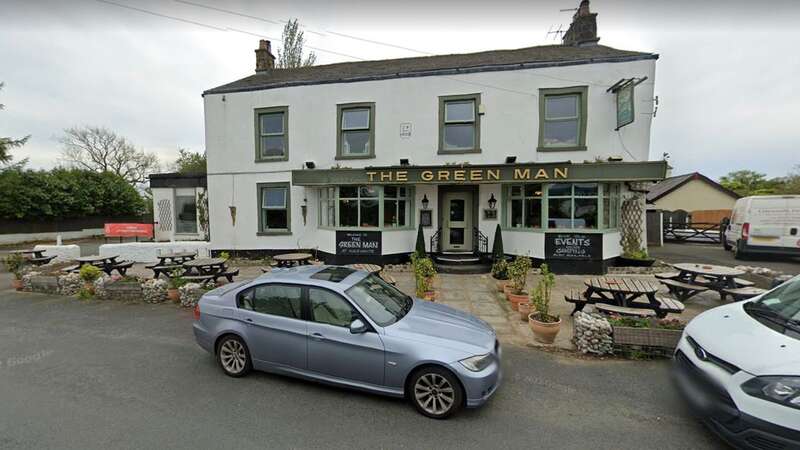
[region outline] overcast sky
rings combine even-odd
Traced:
[[[0,136],[33,135],[25,147],[14,152],[15,159],[29,157],[31,167],[48,168],[57,165],[60,148],[57,139],[64,128],[81,124],[102,125],[118,132],[142,148],[158,153],[164,163],[172,163],[180,146],[197,152],[205,149],[201,91],[251,74],[254,69],[254,51],[260,34],[278,43],[284,19],[299,18],[306,30],[307,46],[317,47],[318,64],[365,59],[380,59],[424,54],[341,36],[346,35],[392,44],[431,54],[453,53],[552,44],[545,34],[551,26],[567,28],[573,13],[558,10],[577,7],[578,0],[516,1],[346,0],[261,1],[163,0],[67,0],[61,1],[3,0],[0,10],[0,81],[7,83],[0,96],[7,109],[0,111]],[[800,1],[638,1],[594,0],[591,7],[598,15],[599,43],[622,49],[657,52],[661,56],[657,63],[656,92],[661,102],[653,126],[650,157],[658,160],[666,151],[677,174],[697,170],[715,178],[736,169],[753,169],[775,177],[783,175],[800,162],[800,57],[796,48],[800,38]],[[189,4],[208,5],[253,17],[249,18]],[[184,20],[180,21],[135,10],[130,7]]]

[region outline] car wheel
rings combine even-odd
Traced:
[[[233,377],[241,377],[252,371],[252,366],[248,349],[243,340],[237,336],[230,335],[223,338],[218,345],[217,354],[217,359],[220,366],[226,375]]]
[[[464,393],[460,383],[452,373],[439,367],[432,366],[423,368],[414,373],[409,384],[411,391],[409,395],[411,402],[420,413],[426,416],[437,419],[446,419],[464,406]]]

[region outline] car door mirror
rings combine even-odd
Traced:
[[[356,319],[351,322],[350,327],[350,332],[353,334],[359,334],[364,333],[368,330],[368,326],[360,319]]]

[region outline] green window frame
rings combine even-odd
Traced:
[[[403,230],[414,229],[414,187],[403,185],[343,185],[334,187],[324,187],[319,189],[319,203],[318,226],[323,229],[346,230]],[[350,208],[355,214],[355,224],[342,225],[343,208]],[[377,221],[373,223],[367,222],[371,217],[375,202],[377,202]]]
[[[586,143],[586,136],[588,112],[588,86],[576,86],[564,88],[548,88],[539,90],[539,137],[537,150],[542,152],[557,151],[582,151],[587,150]],[[550,142],[547,136],[550,129],[554,131],[559,127],[569,126],[574,123],[576,133],[575,142],[563,143]],[[575,100],[574,112],[562,111],[557,111],[555,107],[555,100],[569,100]]]
[[[270,235],[291,234],[291,187],[290,183],[281,182],[277,183],[257,183],[258,235]],[[283,192],[283,203],[270,203],[277,199],[277,197],[270,197],[270,194],[274,194],[282,190]],[[285,221],[285,226],[270,226],[270,223],[280,223],[281,219]]]
[[[337,147],[335,159],[339,160],[344,159],[368,159],[375,158],[375,102],[361,102],[359,103],[350,103],[337,105]],[[350,153],[347,148],[350,135],[354,137],[358,135],[364,136],[366,134],[367,140],[365,153]],[[367,111],[367,123],[365,127],[363,124],[349,124],[345,122],[349,114],[352,114],[355,119],[355,113]]]
[[[439,130],[438,149],[439,154],[481,153],[480,138],[480,127],[481,117],[480,113],[481,95],[478,93],[472,94],[441,96],[439,98],[439,122],[438,126]],[[447,135],[450,130],[465,129],[470,126],[472,129],[473,146],[462,146],[452,145],[447,142]],[[471,102],[472,104],[472,117],[466,117],[450,116],[448,106],[454,106]]]
[[[507,230],[518,231],[571,230],[600,231],[608,231],[617,229],[619,225],[619,212],[621,197],[621,185],[617,183],[604,183],[586,182],[584,183],[555,183],[543,184],[539,183],[511,184],[503,186],[502,197],[503,212],[500,226]],[[532,216],[531,211],[538,211],[541,216],[537,224],[535,212]]]
[[[289,157],[289,146],[288,131],[289,116],[288,106],[279,106],[275,107],[259,108],[254,110],[255,150],[255,162],[266,162],[287,161]],[[264,155],[269,141],[274,142],[280,142],[283,150],[282,155]],[[270,117],[278,117],[279,115],[281,119],[281,130],[271,129],[267,126],[266,119]]]

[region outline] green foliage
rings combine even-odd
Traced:
[[[19,254],[15,253],[9,253],[3,260],[4,265],[7,271],[13,274],[17,280],[22,279],[22,270],[25,264],[25,260],[23,256]]]
[[[219,257],[225,260],[229,260],[230,258],[230,253],[226,251],[222,251]]]
[[[532,267],[531,259],[527,256],[518,255],[511,264],[508,265],[508,277],[511,281],[512,292],[519,295],[524,292],[527,281],[527,276]]]
[[[145,209],[144,200],[135,188],[116,175],[85,170],[57,168],[50,171],[40,171],[25,169],[21,166],[17,165],[0,170],[0,215],[0,219],[42,221],[51,221],[70,218],[87,217],[112,217],[134,215],[140,215]]]
[[[93,294],[92,290],[89,289],[85,287],[83,287],[78,290],[77,297],[81,300],[88,300],[92,298],[94,294]]]
[[[282,48],[278,50],[276,68],[282,69],[306,67],[314,65],[316,58],[316,54],[312,51],[303,59],[304,42],[304,32],[301,30],[297,19],[287,21],[284,27],[282,34]]]
[[[496,227],[493,243],[492,255],[493,261],[505,260],[501,228],[499,224]]]
[[[612,326],[638,328],[650,328],[674,330],[683,330],[686,324],[678,319],[658,319],[635,317],[615,315],[611,315],[608,319],[608,321]]]
[[[30,137],[29,135],[22,138],[16,139],[8,137],[0,137],[0,163],[9,163],[12,159],[10,152],[10,150],[24,145]],[[0,90],[2,90],[4,83],[0,82]],[[0,111],[4,108],[4,104],[0,104]]]
[[[207,159],[205,153],[197,153],[184,149],[179,149],[179,156],[175,163],[175,168],[177,172],[185,174],[205,174],[207,171]]]
[[[555,284],[555,275],[549,271],[548,264],[542,264],[540,268],[541,277],[535,289],[530,294],[531,310],[538,321],[546,323],[553,323],[559,320],[558,316],[551,315],[549,308],[552,294],[552,290]]]
[[[169,274],[168,287],[171,289],[177,289],[189,283],[183,278],[183,269],[175,269]]]
[[[650,259],[647,251],[645,248],[641,248],[637,249],[632,248],[630,249],[623,249],[623,256],[627,258],[632,259],[645,260]]]
[[[437,273],[433,262],[430,258],[423,256],[418,256],[413,253],[411,257],[414,271],[416,286],[416,293],[417,297],[422,297],[424,293],[432,290],[432,279]]]
[[[509,264],[504,258],[495,261],[492,266],[491,271],[492,276],[496,279],[501,280],[508,280],[508,268]]]
[[[775,179],[770,180],[766,178],[765,174],[760,173],[750,170],[738,170],[730,173],[720,178],[720,185],[735,192],[742,196],[763,195],[776,194],[779,188],[780,181]]]
[[[85,282],[93,282],[99,278],[102,274],[101,269],[93,265],[89,264],[84,264],[79,271],[80,278]]]
[[[418,227],[418,231],[417,235],[414,255],[417,257],[426,257],[427,255],[425,248],[425,241],[424,237],[423,228],[421,224]]]

